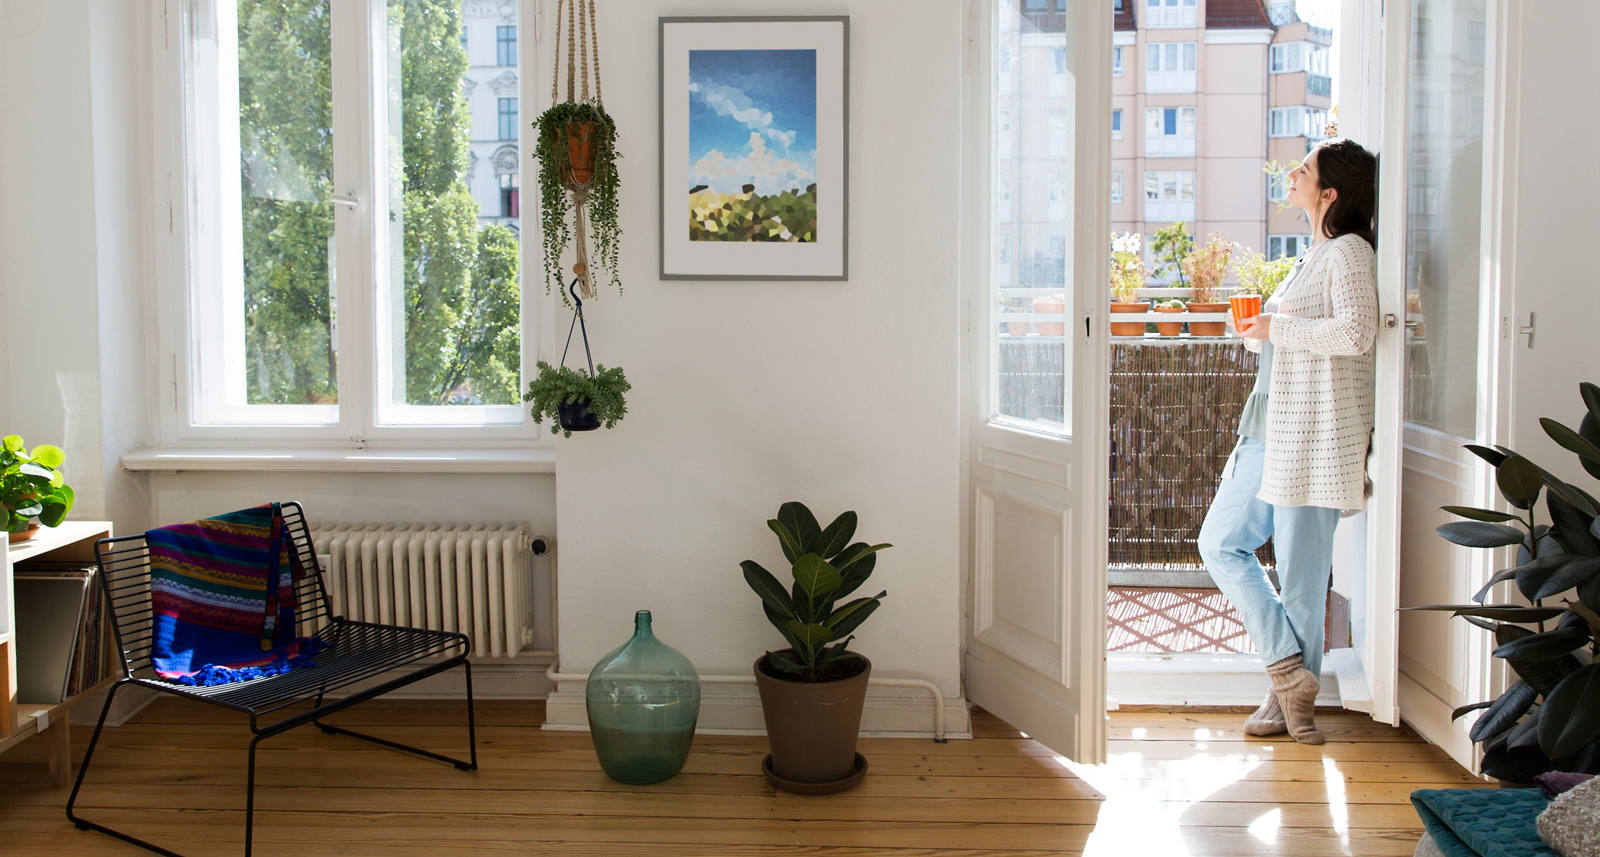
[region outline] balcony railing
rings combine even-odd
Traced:
[[[1326,75],[1308,73],[1306,85],[1308,93],[1313,95],[1328,96],[1331,94],[1331,77]]]

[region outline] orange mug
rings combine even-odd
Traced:
[[[1242,331],[1246,326],[1244,322],[1254,318],[1261,313],[1261,296],[1257,294],[1236,294],[1229,297],[1231,313],[1236,331]]]

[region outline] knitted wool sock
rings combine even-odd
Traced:
[[[1272,693],[1282,712],[1290,735],[1298,742],[1308,744],[1322,744],[1326,739],[1314,724],[1314,712],[1315,700],[1320,688],[1318,677],[1303,666],[1301,655],[1297,654],[1269,665],[1267,671],[1272,683]]]
[[[1288,731],[1284,715],[1275,696],[1269,690],[1263,703],[1244,721],[1243,730],[1245,734],[1253,736],[1268,736],[1282,734]]]

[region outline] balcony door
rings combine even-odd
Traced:
[[[966,149],[972,204],[965,213],[972,255],[963,275],[969,287],[967,350],[970,588],[967,601],[966,684],[970,699],[1051,748],[1080,762],[1097,763],[1105,757],[1105,600],[1107,423],[1106,244],[1109,227],[1110,6],[1102,3],[1039,4],[1018,0],[973,3],[966,98],[974,117]]]

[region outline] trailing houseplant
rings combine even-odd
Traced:
[[[551,365],[543,360],[537,362],[538,374],[530,383],[522,399],[531,403],[530,414],[535,423],[551,419],[551,432],[570,437],[572,431],[592,430],[601,426],[612,429],[626,414],[625,394],[631,387],[621,367],[608,368],[600,364],[592,376],[579,369]]]
[[[575,247],[576,261],[573,267],[584,298],[596,295],[591,276],[595,265],[608,271],[610,283],[621,290],[617,267],[621,234],[618,203],[620,179],[617,169],[616,124],[603,107],[599,62],[599,45],[593,0],[561,0],[555,13],[558,27],[563,9],[568,13],[566,99],[557,101],[563,39],[554,38],[555,68],[551,83],[551,106],[535,120],[535,148],[533,154],[539,165],[540,210],[547,295],[552,286],[560,290],[564,276],[560,259],[570,244]],[[579,49],[579,33],[584,39],[581,68],[573,64]],[[596,254],[590,259],[587,240],[592,229]],[[595,93],[590,96],[591,64]],[[587,43],[593,41],[592,65]]]
[[[1600,774],[1600,501],[1584,489],[1567,483],[1507,447],[1466,446],[1495,469],[1497,487],[1513,512],[1446,505],[1445,510],[1467,520],[1441,525],[1437,532],[1451,543],[1476,548],[1517,547],[1517,564],[1494,574],[1468,604],[1430,605],[1406,609],[1452,612],[1495,637],[1493,656],[1504,659],[1518,678],[1497,699],[1457,707],[1454,718],[1482,709],[1468,736],[1483,747],[1482,773],[1507,781],[1526,782],[1548,769]],[[1600,387],[1584,382],[1579,388],[1586,410],[1578,431],[1547,417],[1539,420],[1546,433],[1562,447],[1577,454],[1586,473],[1600,480]],[[1489,603],[1488,598],[1498,584],[1511,580],[1529,604]],[[1537,514],[1542,494],[1546,523]]]
[[[857,525],[857,513],[846,510],[823,529],[805,504],[792,500],[781,505],[776,517],[767,522],[791,568],[792,583],[787,586],[753,559],[740,562],[745,580],[761,599],[763,612],[788,645],[759,657],[754,666],[772,753],[764,766],[773,784],[794,791],[822,792],[853,785],[865,768],[855,750],[870,661],[847,648],[853,633],[880,605],[887,592],[838,603],[859,590],[873,572],[878,552],[892,545],[852,541]]]
[[[7,533],[22,534],[37,528],[35,521],[49,527],[60,526],[75,502],[75,492],[66,483],[60,467],[66,457],[60,447],[42,443],[29,450],[19,435],[6,435],[0,443],[0,509],[4,509]]]

